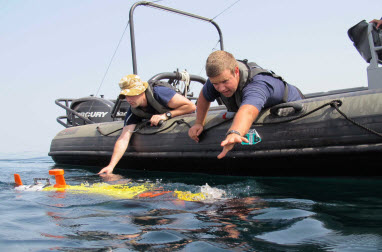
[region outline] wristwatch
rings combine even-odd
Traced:
[[[171,112],[168,112],[164,115],[166,115],[167,119],[171,119],[172,117],[172,116]]]
[[[239,132],[235,130],[230,130],[226,133],[226,137],[227,136],[231,134],[236,134],[240,136],[241,136],[240,132]]]

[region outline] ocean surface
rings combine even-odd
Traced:
[[[0,251],[382,251],[382,177],[233,177],[210,175],[118,170],[116,175],[103,177],[96,174],[100,168],[94,167],[66,166],[55,165],[49,156],[17,155],[2,154],[0,158],[1,171],[0,176]],[[48,186],[41,188],[47,182],[40,178],[49,178],[51,183],[55,184],[54,176],[47,174],[52,169],[64,169],[66,182],[70,187],[64,190]],[[20,174],[24,187],[15,187],[14,173]],[[34,184],[34,177],[39,185],[26,187]]]

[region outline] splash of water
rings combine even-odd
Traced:
[[[206,199],[221,199],[226,196],[226,192],[224,190],[216,188],[209,186],[206,182],[206,185],[202,186],[201,187],[201,193],[205,195],[206,195]]]

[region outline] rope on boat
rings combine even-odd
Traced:
[[[296,117],[291,119],[278,122],[260,123],[256,123],[253,125],[260,125],[277,124],[289,122],[302,118],[311,114],[329,105],[335,109],[347,120],[353,124],[367,131],[380,137],[382,137],[382,134],[375,131],[360,124],[349,118],[346,114],[342,112],[339,108],[342,104],[342,101],[340,100],[334,100],[332,101],[327,103],[301,116]]]
[[[211,19],[214,20],[219,16],[235,5],[241,0],[238,0],[232,4],[218,14],[213,18]]]
[[[327,106],[330,106],[337,110],[344,118],[353,124],[367,131],[380,137],[382,137],[382,134],[375,131],[360,124],[349,118],[346,114],[342,112],[339,108],[342,104],[342,100],[334,100],[324,104],[318,107],[303,115],[290,119],[282,121],[277,122],[259,123],[254,123],[254,125],[263,125],[280,124],[289,122],[297,120],[307,116]],[[144,123],[134,132],[141,135],[153,135],[164,131],[172,127],[176,122],[178,125],[182,124],[186,124],[190,128],[191,128],[190,124],[183,120],[185,119],[181,119],[179,120],[175,120],[172,124],[167,127],[157,131],[148,133],[138,132],[147,126],[147,123]],[[223,121],[203,130],[204,133],[216,127],[228,122],[234,118],[230,118],[230,119]],[[113,133],[114,133],[123,129],[121,128],[106,134],[102,133],[98,125],[97,130],[100,134],[104,136],[108,136]]]
[[[142,123],[140,127],[138,127],[138,129],[134,131],[134,133],[142,135],[153,135],[164,131],[170,128],[175,124],[177,123],[178,125],[182,124],[186,124],[190,129],[191,127],[191,125],[182,119],[178,120],[176,120],[171,124],[167,127],[154,132],[144,133],[139,131],[146,127],[149,123],[149,122]],[[99,127],[98,125],[96,128],[99,133],[104,136],[108,136],[114,133],[123,129],[123,127],[108,133],[103,133]]]
[[[335,108],[344,118],[353,124],[367,131],[380,137],[382,137],[382,134],[375,131],[362,125],[347,117],[346,114],[343,113],[338,107],[339,104],[341,107],[342,102],[341,104],[335,103],[331,104],[331,106]]]
[[[306,114],[293,118],[277,122],[259,123],[254,123],[254,125],[265,125],[278,124],[285,123],[297,120],[307,116],[321,109],[322,109],[327,106],[334,106],[331,104],[338,103],[340,107],[342,105],[342,101],[338,100],[333,100],[333,101],[326,103],[320,106],[315,109],[311,110],[311,111],[306,113]]]
[[[106,133],[103,133],[99,127],[98,125],[96,128],[96,130],[103,136],[108,136],[123,129],[124,128],[120,128],[111,132],[104,134]]]
[[[190,77],[189,73],[185,70],[181,72],[177,72],[179,73],[181,77],[180,82],[181,80],[184,84],[183,96],[187,97],[189,85],[190,85]]]
[[[108,65],[99,86],[95,96],[97,96],[103,84],[106,77],[117,52],[119,48],[124,36],[126,31],[130,24],[130,20],[128,20],[128,21],[119,40],[117,45],[115,49]]]
[[[181,120],[176,120],[171,124],[167,127],[157,131],[148,133],[139,132],[139,130],[143,129],[146,126],[144,125],[143,127],[139,128],[137,132],[134,132],[141,135],[153,135],[164,131],[170,128],[175,124],[181,125],[179,124],[185,124],[190,128],[192,127],[185,121],[183,120],[185,119],[179,119]]]

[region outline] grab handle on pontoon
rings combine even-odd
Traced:
[[[296,114],[302,111],[303,107],[302,103],[290,102],[286,102],[288,103],[283,103],[273,106],[270,110],[270,112],[272,115],[279,116],[279,109],[288,108],[293,108]]]

